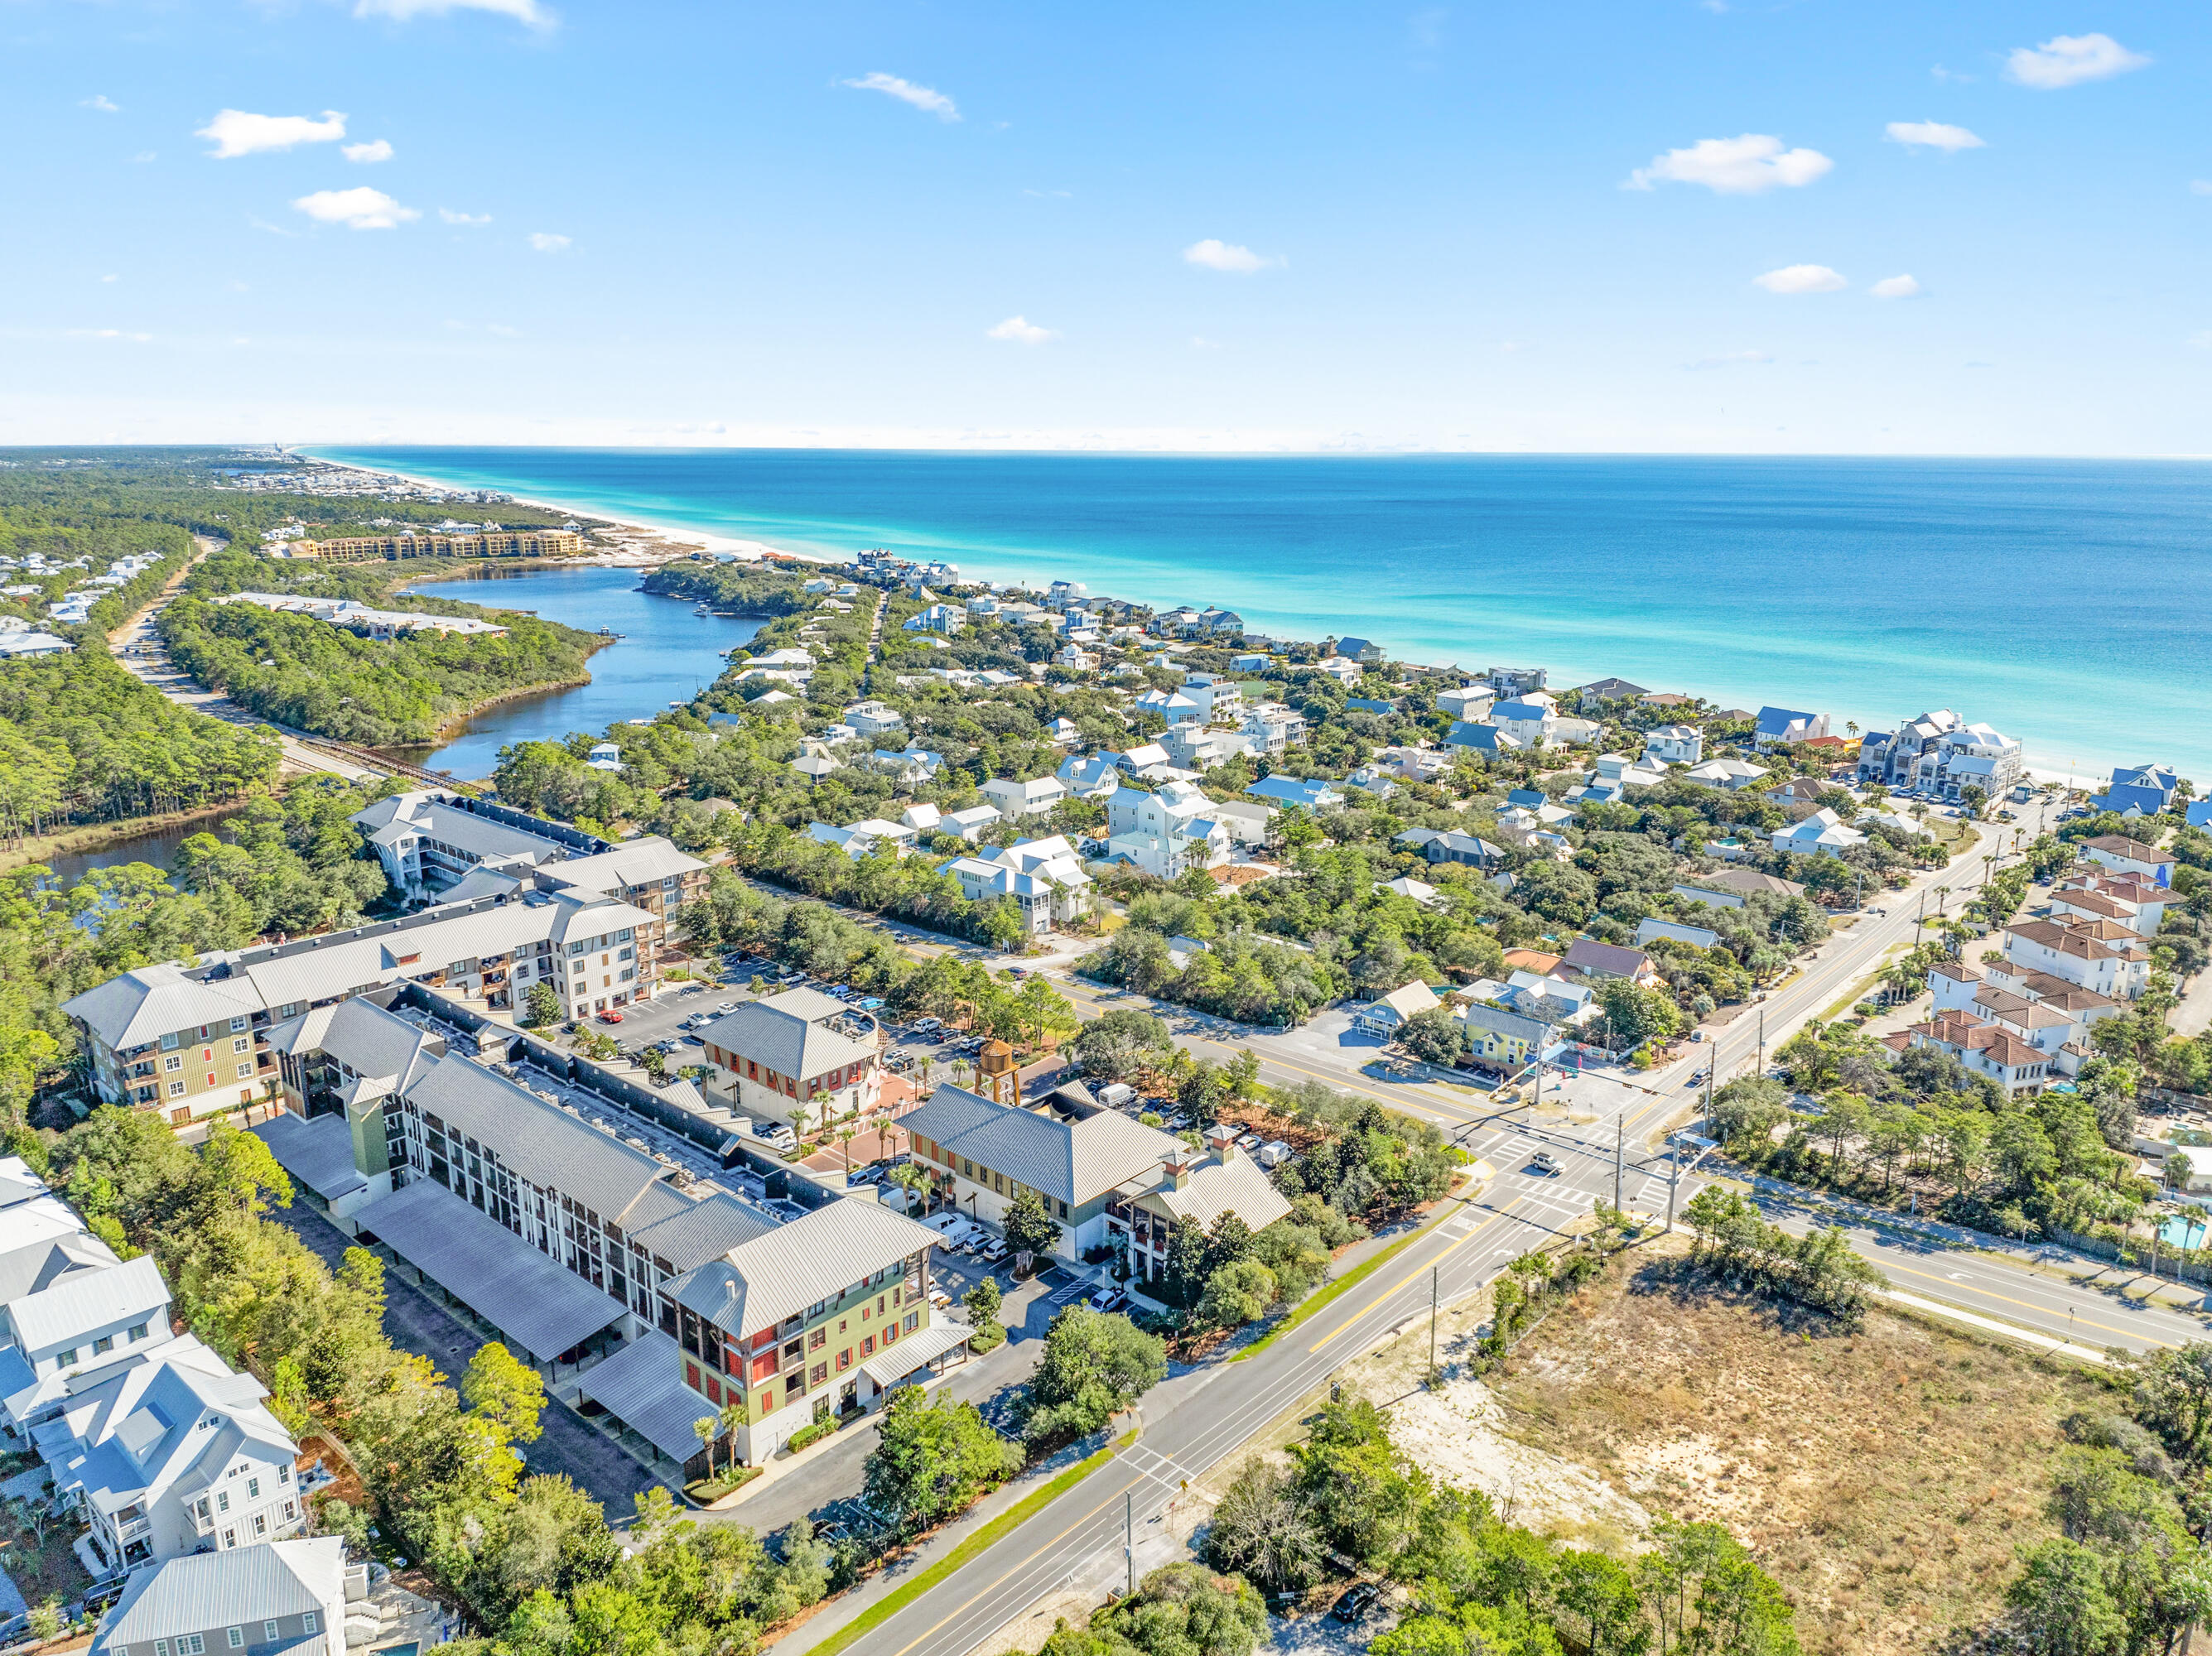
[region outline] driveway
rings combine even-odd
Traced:
[[[562,1475],[605,1507],[610,1522],[620,1524],[631,1517],[633,1496],[659,1482],[633,1459],[550,1397],[537,1442],[519,1447],[530,1474]],[[385,1332],[398,1349],[428,1358],[456,1386],[471,1356],[485,1342],[475,1330],[393,1271],[386,1270]],[[334,1270],[340,1265],[351,1240],[301,1201],[274,1214]]]

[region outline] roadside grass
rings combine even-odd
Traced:
[[[1267,1332],[1227,1359],[1231,1363],[1243,1362],[1255,1356],[1323,1309],[1435,1228],[1455,1212],[1454,1198],[1446,1198],[1434,1216],[1423,1225],[1379,1252],[1350,1272],[1327,1283],[1307,1298]]]
[[[2116,1412],[2122,1404],[2097,1375],[1992,1341],[1876,1307],[1856,1332],[1839,1333],[1823,1319],[1675,1277],[1680,1240],[1629,1255],[1532,1333],[1488,1385],[1505,1407],[1514,1437],[1590,1466],[1655,1513],[1722,1522],[1753,1550],[1796,1604],[1806,1656],[1888,1656],[1954,1647],[1997,1617],[2021,1550],[2059,1532],[2046,1507],[2063,1417],[2077,1410]]]
[[[809,1649],[804,1656],[833,1656],[873,1630],[1114,1458],[1117,1453],[1136,1441],[1137,1431],[1132,1430],[1060,1474],[978,1530],[940,1561],[897,1588],[840,1630]]]
[[[1901,943],[1886,949],[1851,990],[1816,1015],[1818,1021],[1825,1024],[1844,1015],[1880,986],[1883,972],[1892,961],[1905,951],[1906,945]]]

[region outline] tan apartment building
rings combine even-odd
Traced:
[[[579,556],[585,549],[580,534],[561,529],[468,534],[408,533],[293,543],[293,555],[337,561],[392,560],[420,557],[553,558]]]

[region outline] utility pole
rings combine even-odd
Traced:
[[[1706,1137],[1714,1137],[1713,1113],[1715,1084],[1717,1060],[1717,1056],[1707,1066],[1705,1105],[1704,1131]]]
[[[1758,1013],[1758,1028],[1757,1034],[1758,1048],[1754,1074],[1755,1077],[1764,1077],[1764,1015],[1763,1008]]]
[[[1429,1373],[1432,1380],[1437,1372],[1437,1346],[1440,1266],[1432,1265],[1431,1282],[1431,1313],[1430,1336]]]
[[[1134,1588],[1133,1563],[1133,1489],[1125,1494],[1125,1557],[1127,1571],[1127,1596],[1133,1597]]]
[[[1616,1211],[1620,1211],[1622,1201],[1623,1164],[1625,1146],[1625,1108],[1622,1114],[1616,1119],[1616,1152],[1613,1180],[1613,1206]]]
[[[1679,1181],[1680,1159],[1679,1144],[1670,1146],[1670,1163],[1667,1230],[1670,1234],[1674,1226],[1677,1190]]]

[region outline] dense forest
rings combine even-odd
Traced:
[[[427,597],[392,597],[401,567],[390,564],[338,566],[275,560],[232,549],[204,560],[156,623],[174,661],[203,685],[225,692],[255,713],[281,724],[370,747],[428,743],[447,723],[488,700],[531,688],[578,682],[586,678],[594,635],[533,616]],[[368,639],[311,617],[209,600],[244,590],[307,592],[428,612],[495,618],[509,630],[502,636],[420,634],[389,641]],[[404,579],[413,581],[451,566],[448,561],[422,560],[404,565]]]

